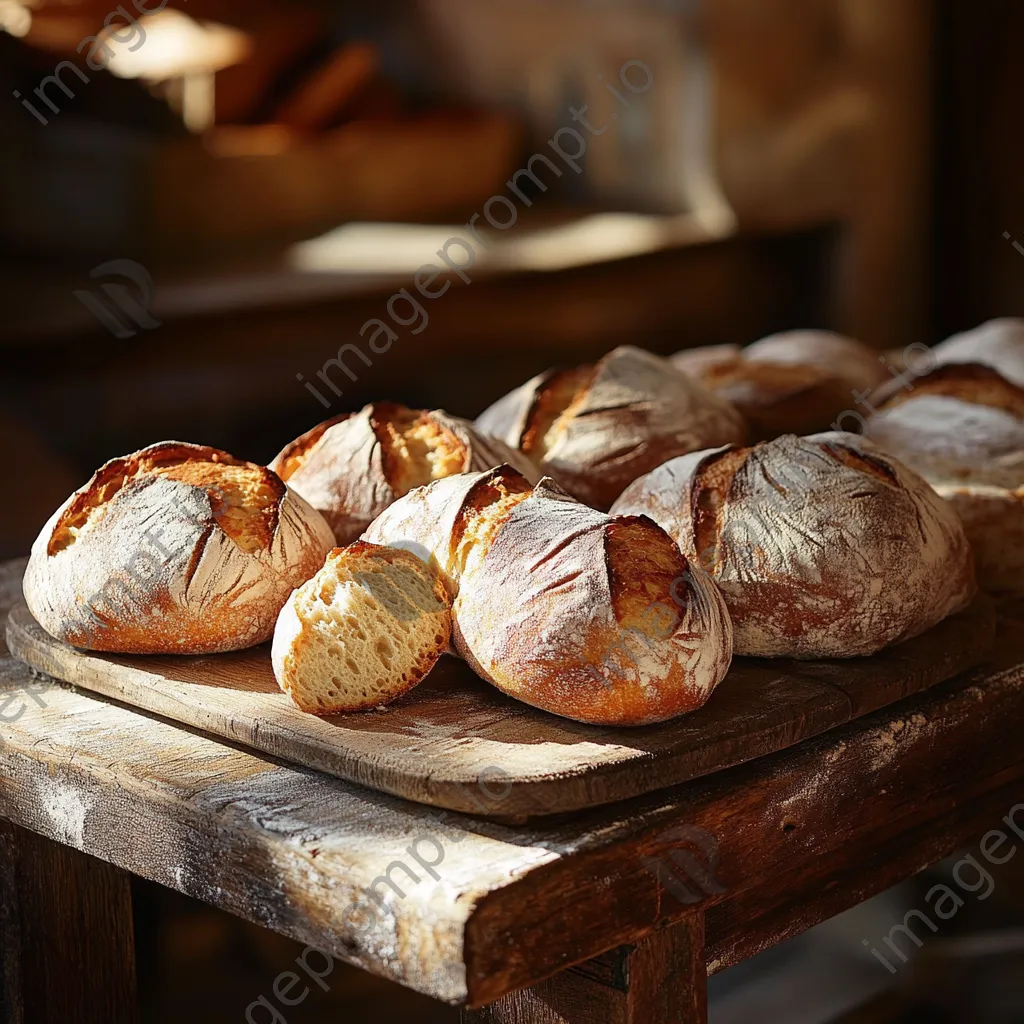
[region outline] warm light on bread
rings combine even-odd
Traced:
[[[605,530],[605,552],[611,585],[612,605],[616,620],[623,629],[637,630],[650,637],[663,637],[674,633],[681,619],[681,600],[688,573],[688,564],[678,547],[666,533],[645,517],[620,517],[609,522]]]
[[[652,521],[643,517],[611,517],[577,502],[546,478],[534,488],[515,470],[505,468],[438,481],[397,500],[366,531],[365,540],[410,550],[438,569],[452,598],[453,646],[481,676],[511,696],[576,721],[635,726],[663,720],[701,706],[728,670],[732,644],[731,627],[722,597],[706,574],[689,564],[675,543]]]
[[[275,618],[290,590],[314,573],[334,540],[325,521],[268,469],[205,446],[166,441],[106,464],[54,514],[35,542],[24,582],[26,601],[41,625],[57,638],[84,648],[132,653],[200,653],[238,649],[269,639]]]
[[[402,496],[414,488],[465,471],[468,467],[469,447],[427,412],[412,410],[399,406],[388,406],[384,415],[378,412],[373,421],[376,434],[383,447],[385,469],[396,496]]]
[[[475,567],[489,548],[495,535],[515,506],[532,493],[532,488],[527,480],[517,473],[504,473],[500,472],[486,476],[470,490],[455,523],[452,535],[453,557],[448,573],[459,579],[470,567]]]
[[[276,524],[277,506],[284,491],[281,480],[266,468],[239,460],[213,449],[202,449],[203,455],[177,445],[158,445],[145,450],[147,454],[139,454],[115,460],[105,466],[93,485],[81,492],[63,514],[48,544],[49,553],[53,554],[71,544],[101,518],[107,505],[122,488],[140,478],[163,477],[203,489],[210,497],[213,514],[221,528],[244,550],[250,553],[268,545]]]
[[[345,549],[333,549],[316,575],[293,593],[280,614],[274,634],[272,661],[278,683],[300,709],[320,715],[375,707],[392,701],[423,679],[449,644],[451,627],[449,598],[437,574],[409,552],[359,542]]]
[[[673,364],[737,407],[745,418],[755,439],[769,439],[785,433],[806,434],[829,428],[845,409],[858,409],[856,394],[863,392],[862,399],[888,376],[876,353],[859,342],[828,331],[806,330],[785,332],[760,339],[744,348],[722,345],[681,351],[670,358]]]
[[[913,389],[889,388],[889,396],[867,420],[864,433],[921,475],[956,508],[975,554],[979,583],[984,589],[1007,596],[1024,594],[1024,503],[1024,389],[987,365],[972,363],[946,363],[913,380]]]
[[[630,486],[611,511],[624,515],[648,514],[678,542],[684,553],[710,572],[725,597],[733,621],[737,655],[809,658],[862,656],[921,633],[969,602],[976,589],[970,549],[958,516],[920,477],[870,442],[850,434],[829,433],[800,438],[789,435],[748,448],[695,453],[670,461]]]
[[[745,440],[745,426],[737,410],[664,359],[631,346],[622,346],[607,354],[594,365],[540,374],[493,404],[475,421],[480,429],[522,451],[572,495],[598,509],[607,509],[628,483],[670,457],[714,445]]]
[[[537,461],[542,460],[556,443],[559,435],[565,428],[565,424],[572,414],[572,407],[581,400],[585,389],[593,379],[595,371],[593,366],[584,365],[578,368],[556,372],[548,380],[544,388],[539,392],[534,406],[531,410],[521,444],[522,450]]]
[[[339,544],[350,543],[395,500],[419,486],[468,471],[489,469],[508,462],[534,480],[537,474],[528,458],[480,432],[470,423],[441,411],[413,410],[389,401],[366,406],[358,413],[325,421],[285,447],[270,466],[328,520]]]

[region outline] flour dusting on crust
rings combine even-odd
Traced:
[[[804,438],[787,436],[754,447],[734,474],[716,521],[716,543],[713,552],[696,553],[694,541],[694,493],[700,471],[714,453],[690,456],[684,465],[669,463],[636,482],[613,508],[616,513],[648,513],[674,537],[692,558],[699,555],[724,593],[733,620],[737,654],[807,658],[861,656],[918,634],[968,603],[975,591],[971,553],[956,513],[921,479],[870,442],[850,434],[827,433]]]

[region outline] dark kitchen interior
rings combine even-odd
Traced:
[[[997,0],[562,0],[385,0],[377,5],[277,0],[149,0],[150,15],[109,21],[113,0],[0,0],[0,262],[1,432],[9,481],[0,511],[0,555],[24,557],[43,522],[104,461],[165,438],[202,442],[265,465],[286,441],[325,419],[382,398],[470,417],[548,366],[577,366],[626,343],[664,355],[695,346],[746,342],[805,326],[837,330],[885,353],[931,344],[994,317],[1024,317],[1024,5]],[[934,1021],[1003,1024],[1024,1020],[1024,857],[991,870],[991,895],[961,893],[965,905],[893,971],[871,956],[870,945],[973,850],[966,849],[804,933],[709,979],[709,1019],[717,1024]],[[279,1017],[247,1009],[304,945],[150,881],[134,879],[132,891],[141,1020],[248,1021],[459,1021],[459,1010],[339,962],[329,984]],[[489,208],[514,222],[499,230],[482,221],[483,204],[536,152],[542,187],[524,177],[521,202]],[[564,153],[547,142],[583,103],[606,127]],[[438,298],[415,297],[414,275],[442,249],[449,259]],[[619,98],[609,84],[625,61],[649,85]],[[67,60],[71,69],[28,108],[35,86]],[[476,251],[447,241],[465,236],[472,218],[484,225]],[[115,52],[108,69],[85,64],[106,45]]]

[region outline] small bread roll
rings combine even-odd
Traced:
[[[23,584],[26,603],[38,622],[55,638],[82,648],[123,653],[208,653],[236,650],[269,640],[277,615],[292,589],[313,575],[334,543],[327,523],[271,471],[212,448],[177,442],[163,442],[107,463],[52,516],[33,545]]]
[[[804,434],[829,428],[845,409],[857,408],[855,391],[865,398],[887,375],[877,353],[857,341],[824,330],[789,331],[763,338],[742,349],[731,346],[715,346],[682,351],[671,357],[674,365],[698,378],[705,386],[737,407],[749,424],[756,439],[770,439],[784,433]]]
[[[997,371],[1006,379],[1019,386],[1024,387],[1024,318],[1002,318],[988,321],[971,330],[954,335],[934,347],[932,352],[940,365],[955,363],[973,363],[985,365]]]
[[[349,547],[333,549],[317,574],[295,591],[279,613],[271,653],[274,673],[279,685],[301,710],[321,715],[354,711],[390,703],[422,680],[449,644],[451,630],[450,599],[436,572],[405,551],[358,542]]]
[[[542,373],[492,405],[475,422],[480,429],[519,449],[573,496],[598,509],[607,509],[628,483],[668,458],[704,447],[742,441],[746,431],[741,417],[730,404],[714,396],[662,358],[628,345],[609,352],[596,365]]]
[[[444,576],[453,601],[453,644],[475,671],[502,691],[533,706],[577,721],[615,725],[644,725],[700,708],[728,670],[733,636],[722,596],[705,573],[689,565],[675,543],[647,517],[611,517],[578,503],[545,478],[534,488],[519,474],[505,467],[492,472],[439,482],[413,492],[390,507],[366,532],[370,541],[404,547],[424,555]]]
[[[1011,595],[1024,594],[1024,427],[1024,389],[1009,381],[989,366],[978,364],[947,364],[913,380],[913,390],[896,390],[868,419],[864,433],[925,478],[939,494],[951,501],[961,518],[974,551],[979,584],[989,592]]]
[[[708,450],[672,460],[633,484],[613,507],[613,514],[650,514],[714,579],[724,594],[733,621],[736,654],[804,658],[860,656],[917,635],[968,603],[976,590],[970,547],[956,513],[922,479],[873,444],[854,435],[834,432],[803,438],[788,435],[750,448]]]
[[[485,470],[508,462],[535,481],[539,477],[529,460],[499,441],[483,435],[469,422],[441,411],[412,410],[396,403],[380,402],[365,406],[359,413],[342,415],[321,423],[286,446],[271,463],[271,468],[326,518],[338,544],[349,544],[391,503],[414,488],[458,473]]]

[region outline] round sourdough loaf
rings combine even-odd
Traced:
[[[534,489],[522,475],[506,467],[494,471],[436,483],[398,500],[367,530],[367,540],[404,547],[428,559],[442,574],[453,597],[453,645],[479,675],[504,692],[531,705],[577,721],[626,727],[658,722],[699,708],[726,674],[731,660],[732,629],[722,596],[706,574],[688,563],[674,542],[647,517],[612,517],[582,505],[545,478]]]
[[[932,351],[939,364],[960,363],[980,363],[998,371],[1004,378],[1024,388],[1024,318],[1001,318],[988,321],[971,330],[954,335],[934,347]]]
[[[746,431],[740,413],[660,357],[627,345],[611,351],[594,365],[543,373],[498,401],[478,417],[476,426],[521,451],[573,496],[599,509],[607,509],[628,483],[668,458],[708,446],[742,441]]]
[[[855,406],[857,391],[862,399],[885,378],[885,370],[876,353],[857,341],[828,331],[806,330],[770,335],[742,349],[732,346],[713,346],[682,351],[670,358],[676,367],[698,378],[705,386],[734,405],[749,423],[752,436],[758,439],[771,438],[784,433],[804,434],[829,428],[844,410]]]
[[[717,449],[672,460],[633,484],[613,507],[614,514],[649,514],[712,576],[724,594],[733,621],[737,654],[808,658],[861,656],[919,634],[969,602],[976,589],[970,548],[956,513],[922,479],[867,440],[846,433],[826,433],[804,438],[789,435],[749,448]]]
[[[866,422],[865,435],[934,484],[946,482],[968,482],[1010,488],[1024,485],[1024,388],[1014,384],[986,365],[976,364],[943,364],[914,380],[912,390],[885,389],[890,397],[877,406]]]
[[[867,421],[865,434],[923,476],[939,494],[951,501],[961,518],[974,551],[979,584],[988,591],[1012,595],[1024,594],[1024,425],[1024,390],[984,364],[950,364],[942,365],[915,380],[912,391],[896,391]]]
[[[163,442],[107,463],[52,516],[34,543],[24,580],[24,598],[37,621],[55,638],[82,648],[124,653],[210,653],[244,648],[270,639],[278,613],[292,589],[313,575],[334,543],[327,523],[271,471],[212,448],[177,442]]]
[[[451,629],[450,599],[437,573],[407,551],[360,542],[333,550],[318,573],[291,594],[277,621],[272,648],[272,663],[277,682],[301,710],[322,715],[361,710],[389,703],[422,681],[449,644]]]
[[[336,417],[319,424],[286,446],[271,463],[271,468],[326,518],[340,544],[350,543],[393,501],[415,488],[441,478],[470,471],[482,471],[508,462],[535,481],[538,475],[529,460],[500,441],[485,436],[469,422],[441,411],[412,410],[396,403],[380,402],[365,406],[360,412]]]

